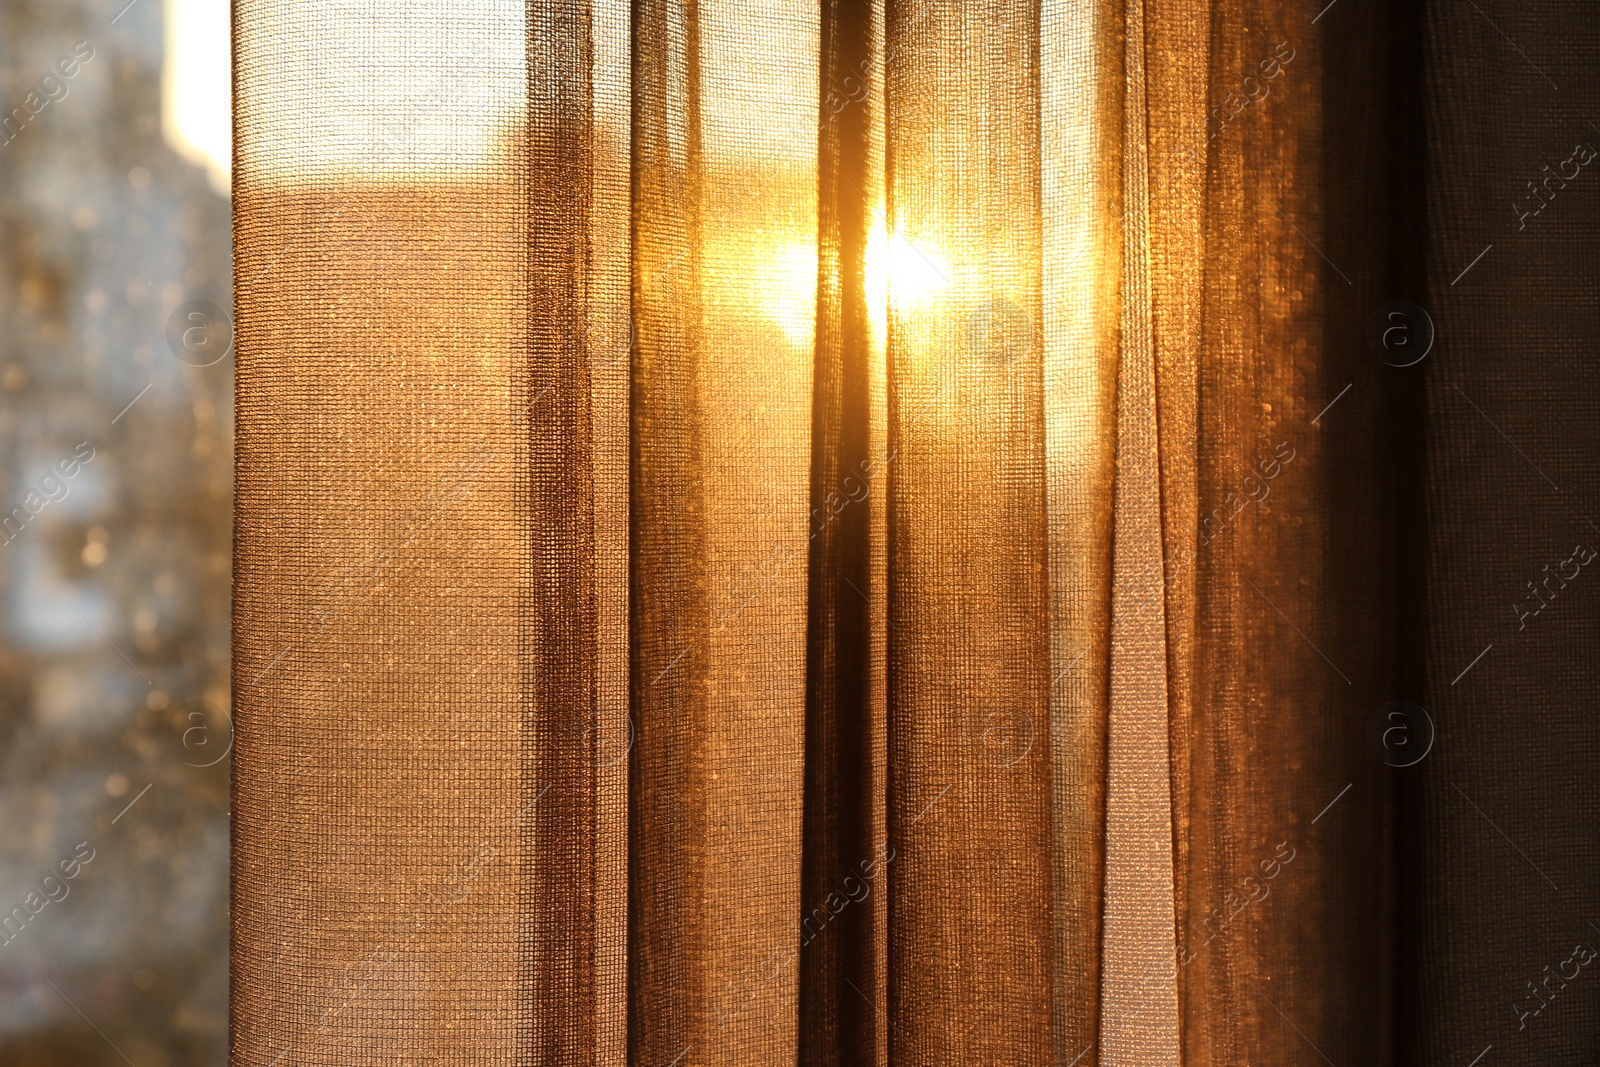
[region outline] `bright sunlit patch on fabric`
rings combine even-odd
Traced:
[[[205,169],[211,184],[224,197],[230,192],[232,143],[229,5],[218,0],[164,0],[164,53],[162,77],[162,132],[167,143],[186,160]]]
[[[452,181],[509,164],[521,122],[542,103],[527,92],[525,5],[511,0],[448,0],[423,6],[401,0],[325,0],[309,5],[278,0],[264,6],[260,18],[240,22],[235,48],[241,67],[265,72],[253,83],[241,85],[238,120],[254,128],[239,161],[247,180],[304,180],[316,177]]]
[[[797,348],[809,345],[814,337],[818,257],[815,245],[798,243],[780,247],[773,257],[768,271],[767,300],[764,309],[769,318],[780,327],[791,344]]]
[[[864,262],[870,312],[876,294],[885,292],[896,307],[909,308],[934,298],[951,287],[951,265],[938,248],[919,246],[898,233],[888,233],[883,218],[879,216],[870,232]]]

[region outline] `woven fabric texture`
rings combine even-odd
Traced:
[[[1516,119],[1542,87],[1464,6],[1271,0],[431,0],[235,0],[237,430],[232,1056],[236,1065],[577,1064],[587,1067],[1233,1067],[1246,1063],[1466,1065],[1499,1031],[1477,1030],[1585,940],[1600,862],[1591,820],[1539,838],[1566,805],[1595,806],[1593,694],[1595,613],[1533,620],[1455,685],[1507,589],[1593,540],[1581,488],[1594,482],[1591,306],[1577,313],[1600,221],[1581,189],[1544,204],[1541,239],[1481,232],[1475,199],[1548,146],[1553,166],[1588,138],[1578,88],[1530,127]],[[1389,766],[1368,743],[1373,714],[1399,698],[1434,709],[1439,751],[1421,767]],[[1373,315],[1433,293],[1440,341],[1429,363],[1399,368],[1372,350]],[[1600,1040],[1600,1000],[1569,997],[1575,1022],[1525,1038],[1541,1063],[1588,1063]],[[1556,53],[1568,15],[1536,3],[1511,36]],[[1539,328],[1540,369],[1507,360],[1556,295],[1567,303]],[[1504,64],[1522,96],[1502,99],[1477,81]],[[1552,735],[1519,765],[1529,710]],[[1451,283],[1482,242],[1501,257]],[[1473,878],[1506,838],[1490,887]]]

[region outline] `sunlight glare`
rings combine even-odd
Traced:
[[[765,310],[768,317],[781,328],[792,346],[802,348],[809,345],[814,336],[818,261],[815,245],[795,243],[778,249],[772,260]]]
[[[864,257],[865,282],[870,323],[875,331],[886,328],[889,303],[900,309],[909,309],[927,302],[950,288],[952,268],[947,258],[938,248],[917,246],[899,233],[889,233],[882,209],[875,212]]]
[[[863,264],[869,327],[879,338],[886,333],[890,295],[899,309],[910,310],[930,301],[951,287],[949,262],[937,249],[920,249],[898,234],[889,235],[883,211],[878,210],[870,229]],[[809,345],[814,337],[818,256],[814,245],[791,242],[773,251],[763,286],[763,314],[783,331],[791,345],[800,348]]]
[[[164,0],[164,51],[162,81],[162,130],[165,141],[186,161],[204,168],[213,187],[224,198],[231,193],[231,114],[230,7],[224,0]]]

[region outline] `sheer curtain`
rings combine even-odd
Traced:
[[[1456,1063],[1488,1043],[1576,1056],[1600,1040],[1593,995],[1541,1046],[1508,1025],[1524,979],[1570,954],[1585,887],[1600,888],[1592,825],[1516,950],[1453,946],[1514,906],[1521,888],[1474,889],[1471,850],[1499,848],[1451,798],[1492,778],[1482,750],[1452,742],[1458,580],[1482,553],[1458,534],[1488,511],[1470,464],[1484,442],[1423,343],[1524,303],[1480,304],[1448,278],[1473,250],[1451,231],[1491,179],[1462,177],[1447,132],[1505,111],[1469,81],[1490,30],[1449,6],[1269,0],[908,0],[438,0],[234,3],[238,326],[233,1051],[237,1064],[1171,1065]],[[1543,762],[1593,808],[1595,734],[1576,710],[1595,679],[1585,664],[1545,687],[1570,747]],[[1494,786],[1498,812],[1529,815],[1534,777],[1521,767]],[[1566,450],[1559,470],[1592,487],[1593,451]],[[1562,408],[1573,433],[1593,411],[1587,378]],[[1591,199],[1560,223],[1575,241],[1600,223]],[[1549,647],[1596,641],[1593,609]],[[1578,317],[1561,341],[1592,372]],[[1571,29],[1552,8],[1528,36]]]

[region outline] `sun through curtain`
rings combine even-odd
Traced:
[[[1376,359],[1366,337],[1374,308],[1443,284],[1427,223],[1465,193],[1421,150],[1426,114],[1455,83],[1421,64],[1474,17],[1360,0],[1322,6],[1281,0],[528,0],[235,1],[237,366],[233,1062],[242,1065],[462,1064],[1230,1067],[1245,1063],[1444,1063],[1454,1009],[1427,997],[1449,930],[1427,922],[1455,875],[1396,804],[1448,801],[1441,779],[1400,779],[1364,742],[1370,713],[1392,698],[1428,699],[1424,568],[1456,573],[1426,533],[1428,378]]]

